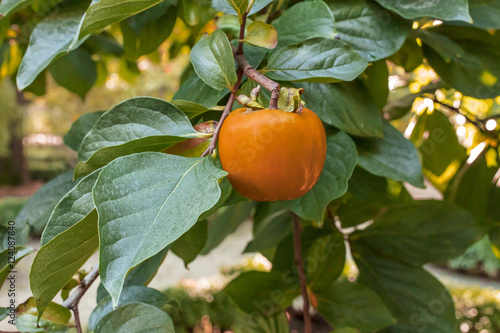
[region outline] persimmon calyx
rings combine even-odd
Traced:
[[[281,87],[279,96],[278,101],[278,109],[288,112],[300,112],[303,108],[305,106],[305,102],[301,100],[301,96],[303,92],[304,88],[295,88]]]
[[[261,109],[265,109],[265,107],[263,106],[257,101],[259,93],[260,93],[261,87],[260,85],[256,85],[258,86],[251,90],[250,97],[249,97],[245,95],[240,95],[236,97],[236,100],[242,105],[253,110]]]

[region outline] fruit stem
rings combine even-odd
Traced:
[[[307,290],[307,285],[302,255],[301,242],[301,235],[302,229],[300,223],[299,217],[295,213],[291,212],[293,223],[294,249],[294,264],[295,264],[300,282],[301,295],[303,300],[303,308],[304,330],[305,333],[312,333],[312,328],[311,317],[309,311],[309,298]]]

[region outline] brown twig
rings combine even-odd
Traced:
[[[300,283],[301,294],[303,299],[303,306],[304,328],[304,333],[312,333],[312,326],[311,317],[309,311],[309,301],[307,289],[306,279],[303,260],[302,256],[301,241],[301,233],[302,229],[300,223],[299,218],[296,214],[292,212],[293,225],[294,247],[294,263],[297,270]]]
[[[72,309],[74,314],[75,320],[75,322],[77,333],[82,333],[82,331],[80,319],[79,315],[78,304],[76,304]]]
[[[63,302],[63,306],[69,309],[74,309],[75,307],[91,285],[95,281],[99,274],[98,265],[96,265],[85,277],[81,282],[75,291]]]

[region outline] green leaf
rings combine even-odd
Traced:
[[[400,206],[391,207],[379,218],[375,219],[374,224],[362,231],[355,232],[350,238],[351,242],[359,242],[386,257],[390,257],[401,261],[409,265],[419,266],[431,262],[445,262],[456,257],[466,250],[469,246],[484,236],[485,228],[472,214],[458,207],[442,201],[417,201],[413,203]],[[446,239],[446,246],[442,243]]]
[[[26,7],[31,4],[34,0],[2,0],[0,4],[0,15],[5,16],[7,16]]]
[[[191,62],[197,74],[206,84],[215,89],[220,90],[225,88],[232,89],[233,86],[237,79],[232,50],[226,35],[221,30],[216,30],[210,36],[204,35],[200,39],[192,49],[190,56]]]
[[[47,332],[54,333],[67,332],[71,315],[70,310],[58,304],[52,302],[47,306],[46,310],[40,320],[37,321],[38,316],[34,298],[32,296],[24,303],[20,305],[17,310],[16,327],[20,332]]]
[[[118,333],[139,332],[158,333],[174,333],[174,326],[172,320],[169,315],[165,312],[152,305],[141,303],[131,303],[118,308],[114,311],[110,312],[99,321],[94,332],[97,333],[105,333],[109,332]]]
[[[91,129],[102,115],[105,111],[98,111],[81,115],[72,125],[70,129],[66,134],[63,139],[65,144],[69,147],[77,152],[85,136]]]
[[[186,268],[200,253],[204,247],[207,240],[208,235],[207,222],[204,220],[194,224],[191,228],[174,242],[172,243],[171,248],[172,252],[182,259]]]
[[[402,19],[398,16],[384,9],[372,1],[368,0],[327,0],[326,2],[331,9],[335,18],[335,23],[340,39],[348,44],[368,61],[376,61],[387,57],[393,54],[400,49],[411,29],[411,23]]]
[[[336,127],[348,133],[356,136],[371,137],[382,137],[383,133],[383,128],[381,116],[375,101],[371,98],[369,90],[360,82],[357,80],[349,83],[345,82],[332,84],[316,84],[304,83],[294,84],[294,86],[304,88],[303,97],[307,107],[314,111],[325,123]]]
[[[322,294],[324,290],[328,288],[342,273],[346,258],[346,249],[343,235],[339,232],[335,231],[330,231],[330,233],[321,236],[315,239],[304,257],[305,268],[308,287],[318,295]]]
[[[287,308],[300,293],[299,281],[294,278],[284,278],[283,273],[252,271],[242,273],[228,284],[224,289],[224,291],[240,309],[247,313],[259,312],[265,316],[270,316],[279,312]]]
[[[79,164],[75,170],[75,176],[85,175],[105,165],[117,157],[145,151],[160,151],[178,142],[191,138],[206,137],[210,134],[195,132],[187,116],[170,103],[163,100],[149,97],[140,97],[127,100],[119,104],[109,111],[102,115],[94,126],[84,138],[78,152],[79,160],[87,162]]]
[[[164,248],[164,249],[153,256],[142,262],[130,271],[128,275],[126,276],[124,284],[124,288],[131,286],[147,286],[155,276],[159,268],[163,262],[169,250],[169,247]],[[96,299],[98,303],[108,296],[110,295],[104,287],[102,283],[100,283],[97,291],[97,295]]]
[[[79,222],[87,216],[95,207],[92,197],[92,189],[95,184],[100,171],[98,170],[80,180],[77,185],[72,188],[57,204],[54,208],[47,224],[42,234],[41,241],[42,246],[46,244],[55,237]]]
[[[318,312],[325,318],[328,323],[334,327],[353,327],[358,329],[363,332],[368,332],[377,331],[383,328],[396,323],[396,321],[377,294],[368,288],[360,284],[344,281],[333,283],[327,288],[316,294],[318,302]]]
[[[366,61],[347,44],[343,41],[337,40],[314,38],[295,45],[290,45],[280,48],[271,54],[267,66],[260,71],[272,79],[286,81],[298,81],[331,82],[337,80],[351,81],[357,77],[367,66]]]
[[[210,109],[200,104],[194,102],[182,100],[175,100],[171,101],[171,103],[183,112],[184,112],[189,119],[191,119],[202,114],[207,112],[211,110]]]
[[[75,40],[81,38],[107,26],[120,21],[137,14],[161,2],[163,0],[93,0],[91,5],[85,13],[85,15],[82,19]]]
[[[358,151],[358,164],[371,173],[379,176],[386,177],[399,181],[405,181],[417,187],[424,188],[423,178],[420,160],[414,145],[401,134],[398,130],[388,123],[384,121],[384,137],[381,139],[376,138],[372,139],[361,139],[357,141]]]
[[[407,19],[417,19],[423,17],[431,17],[436,19],[449,20],[455,20],[467,22],[472,22],[472,19],[469,14],[468,4],[468,0],[437,0],[433,1],[419,0],[410,2],[403,0],[375,0],[380,4],[386,8],[395,12]]]
[[[284,311],[273,316],[267,317],[255,314],[247,315],[238,315],[232,328],[234,333],[290,333],[290,330],[287,316]]]
[[[0,308],[0,321],[4,320],[9,314],[10,313],[10,309],[8,308]]]
[[[221,99],[229,93],[229,89],[217,90],[213,88],[202,80],[195,71],[193,71],[179,89],[172,99],[174,100],[172,102],[174,105],[177,100],[184,100],[200,104],[207,108],[211,108],[215,106]]]
[[[278,32],[278,46],[281,47],[286,45],[298,43],[312,38],[319,37],[330,39],[335,38],[337,34],[334,17],[329,7],[322,1],[309,1],[298,3],[286,10],[273,24]]]
[[[398,65],[404,67],[406,72],[411,72],[421,65],[423,61],[423,52],[421,46],[417,42],[415,38],[408,37],[399,51],[389,58],[393,62]]]
[[[276,30],[273,26],[262,21],[253,21],[247,28],[247,33],[244,38],[243,41],[250,44],[269,49],[275,48],[278,42],[278,35]]]
[[[73,46],[70,46],[78,29],[81,18],[88,6],[88,1],[78,1],[69,3],[45,17],[41,22],[36,25],[31,35],[28,47],[24,55],[17,74],[17,83],[18,89],[22,90],[29,86],[42,71],[58,56],[77,48],[85,40],[81,40]]]
[[[8,277],[10,272],[15,269],[15,264],[20,260],[29,254],[33,252],[33,249],[28,247],[17,245],[14,249],[6,249],[0,252],[0,289]],[[11,262],[13,257],[15,258],[15,262]]]
[[[382,110],[386,103],[389,95],[389,91],[388,82],[389,74],[387,65],[386,60],[380,60],[373,63],[365,70],[364,75],[361,76],[364,85],[367,87],[371,94],[377,105],[379,110]]]
[[[292,233],[292,222],[290,214],[287,209],[280,209],[279,204],[272,205],[273,208],[270,214],[257,223],[254,229],[254,235],[253,240],[248,243],[244,251],[245,252],[255,252],[267,249],[275,245],[288,235]]]
[[[233,5],[230,3],[234,0],[225,1],[227,0],[212,0],[212,7],[218,11],[219,11],[223,12],[227,14],[237,15],[238,17],[238,13],[235,10]],[[258,12],[271,3],[274,0],[255,0],[251,9],[248,14],[248,16],[249,16]],[[243,2],[245,1],[237,0],[237,2]]]
[[[447,83],[464,94],[479,99],[496,98],[500,93],[500,65],[497,60],[500,54],[500,36],[492,35],[483,30],[469,27],[444,26],[420,31],[418,36],[422,39],[424,55],[438,75]]]
[[[60,85],[79,96],[83,99],[94,84],[97,78],[96,62],[92,58],[90,52],[81,47],[53,61],[49,68],[50,72],[56,83]]]
[[[227,236],[233,233],[239,226],[242,223],[250,216],[254,206],[252,202],[245,201],[247,202],[242,202],[220,209],[213,218],[208,218],[208,235],[207,240],[200,254],[206,254],[219,245],[225,238]]]
[[[498,18],[500,14],[500,0],[469,0],[469,13],[473,20],[473,25],[485,29],[500,29],[500,22]]]
[[[158,290],[142,286],[130,286],[123,289],[123,291],[118,302],[118,307],[122,307],[126,305],[139,302],[153,306],[161,310],[166,304],[167,306],[169,300],[167,296]],[[112,301],[110,296],[107,296],[97,304],[90,315],[88,323],[88,328],[90,332],[95,331],[97,325],[101,319],[113,311]]]
[[[452,297],[443,285],[425,270],[419,267],[411,267],[399,262],[373,255],[366,249],[359,255],[359,248],[354,248],[354,258],[360,273],[360,283],[367,286],[379,295],[391,312],[394,317],[398,320],[398,324],[389,328],[385,332],[395,333],[402,332],[417,333],[422,331],[440,333],[459,332],[458,323],[455,316],[455,309]]]
[[[220,196],[219,179],[224,177],[227,173],[215,167],[210,157],[204,158],[189,158],[159,153],[141,153],[118,158],[102,169],[93,191],[93,198],[99,214],[100,264],[101,280],[112,297],[115,305],[121,292],[125,277],[130,269],[163,249],[189,230],[194,225],[201,214],[216,204]]]
[[[282,202],[283,204],[304,219],[321,223],[323,214],[328,203],[341,196],[347,191],[348,181],[352,174],[356,165],[357,157],[356,146],[350,137],[342,131],[329,137],[327,141],[327,154],[324,168],[318,181],[309,192],[297,199]]]
[[[30,286],[37,305],[39,316],[41,315],[52,300],[57,294],[71,279],[96,250],[99,246],[97,223],[97,212],[94,210],[82,220],[57,236],[39,249],[32,265],[30,275]]]
[[[64,195],[77,184],[73,180],[73,170],[70,170],[54,178],[42,186],[26,203],[15,219],[17,228],[23,228],[27,223],[34,231],[38,232],[42,230],[48,221],[54,207]]]

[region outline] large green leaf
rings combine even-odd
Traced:
[[[212,7],[218,11],[224,12],[225,13],[234,15],[238,15],[238,14],[234,8],[229,2],[230,1],[222,0],[212,0]],[[248,14],[249,15],[256,13],[271,3],[274,0],[255,0],[251,9]],[[229,0],[234,3],[241,2],[245,2],[243,1],[237,1]]]
[[[173,100],[170,102],[187,115],[189,119],[191,119],[202,114],[207,112],[211,110],[210,109],[200,104],[191,101],[179,100]]]
[[[391,207],[367,229],[351,234],[350,241],[361,243],[380,253],[386,257],[391,257],[411,265],[419,266],[431,262],[445,262],[458,256],[473,243],[483,237],[487,229],[472,214],[458,207],[442,201],[416,201],[413,203],[400,206]]]
[[[49,242],[40,248],[35,258],[31,268],[30,277],[30,286],[37,305],[39,316],[41,316],[43,312],[56,295],[77,272],[96,250],[99,246],[97,223],[97,213],[94,209],[92,212],[79,222],[54,238]]]
[[[292,233],[292,222],[290,214],[287,209],[282,209],[278,204],[271,204],[272,206],[271,210],[267,216],[255,223],[254,232],[254,237],[247,245],[244,252],[255,252],[264,250],[274,246],[282,240],[283,238]]]
[[[334,327],[351,327],[359,329],[362,332],[368,332],[377,331],[383,328],[396,323],[396,321],[377,294],[372,291],[368,288],[360,284],[345,281],[333,283],[327,288],[316,294],[318,305],[318,312],[326,319],[328,323]]]
[[[65,194],[75,186],[77,182],[73,182],[73,170],[70,170],[56,177],[42,186],[26,203],[15,219],[17,228],[22,228],[27,224],[35,231],[41,231],[48,221],[54,207]]]
[[[389,309],[394,317],[398,320],[398,323],[383,332],[395,333],[406,332],[410,333],[427,332],[442,333],[459,332],[458,323],[456,319],[453,299],[444,286],[424,269],[419,267],[412,267],[396,261],[372,255],[369,250],[365,249],[359,254],[359,248],[354,248],[354,258],[360,271],[360,283],[365,285],[377,293]]]
[[[500,22],[498,18],[500,14],[500,0],[469,0],[469,13],[473,20],[473,25],[485,29],[500,29]]]
[[[0,4],[0,15],[5,16],[22,9],[27,6],[31,4],[34,0],[2,0]]]
[[[76,38],[81,38],[107,26],[120,21],[137,14],[161,2],[163,0],[93,0],[91,5],[86,12],[80,23]]]
[[[425,0],[415,0],[411,1],[401,0],[375,0],[386,8],[395,12],[407,19],[416,19],[427,16],[438,19],[447,20],[455,20],[468,22],[472,22],[472,19],[469,14],[468,4],[468,0],[435,0],[431,1]]]
[[[119,297],[126,276],[130,269],[157,253],[170,244],[191,228],[201,214],[217,203],[221,193],[217,181],[227,174],[214,166],[211,157],[203,158],[189,158],[159,153],[148,152],[121,157],[104,167],[93,190],[93,198],[99,214],[100,264],[101,280],[112,297],[115,305]]]
[[[415,147],[412,142],[406,139],[398,130],[388,123],[384,121],[384,137],[381,139],[376,138],[372,139],[359,139],[357,143],[359,153],[358,158],[358,164],[373,174],[399,181],[405,181],[417,187],[424,187],[422,170],[420,160]]]
[[[85,136],[91,129],[102,115],[105,111],[98,111],[81,115],[72,125],[70,129],[64,137],[64,143],[73,150],[78,151],[82,141]]]
[[[81,47],[57,59],[50,65],[49,69],[52,76],[57,83],[72,92],[78,95],[83,99],[87,93],[93,86],[97,78],[97,72],[96,63],[92,58],[92,53]]]
[[[234,333],[289,333],[290,330],[287,316],[284,311],[273,316],[267,317],[255,314],[246,315],[238,315],[232,328]]]
[[[311,38],[320,37],[333,39],[336,35],[335,21],[332,13],[328,6],[322,1],[309,1],[299,3],[286,10],[273,24],[276,28],[278,32],[278,47],[301,42]]]
[[[208,219],[208,235],[206,243],[200,254],[206,254],[208,253],[222,242],[225,238],[236,230],[242,222],[248,218],[253,210],[254,204],[251,202],[245,201],[247,202],[242,202],[223,208],[216,213],[214,217]]]
[[[237,79],[232,50],[226,35],[221,30],[216,30],[210,36],[204,35],[192,49],[190,56],[191,62],[197,74],[207,85],[220,91],[225,88],[232,89],[233,86]]]
[[[283,273],[272,272],[248,271],[241,274],[227,285],[224,289],[224,291],[240,309],[248,313],[252,313],[256,312],[261,313],[265,316],[270,316],[279,312],[287,308],[300,293],[299,281],[294,278],[284,278]]]
[[[130,286],[124,288],[118,303],[118,307],[122,307],[129,304],[139,302],[151,305],[161,309],[166,305],[167,305],[169,300],[167,296],[158,290],[142,286]],[[94,332],[99,321],[105,316],[113,311],[112,301],[110,296],[107,296],[97,304],[90,315],[88,323],[89,332]]]
[[[328,203],[341,196],[347,191],[348,181],[352,174],[356,165],[357,157],[356,146],[350,137],[342,131],[329,137],[327,141],[327,154],[324,168],[319,179],[312,189],[300,198],[288,201],[284,201],[283,204],[304,219],[321,223],[323,214]]]
[[[50,14],[37,24],[31,35],[28,47],[25,53],[17,73],[17,85],[20,90],[24,89],[29,86],[46,67],[58,56],[77,48],[84,40],[82,40],[70,47],[74,37],[78,30],[80,20],[85,11],[88,6],[89,1],[76,1],[68,4]]]
[[[70,190],[57,204],[54,208],[47,224],[43,232],[41,239],[41,244],[42,246],[61,233],[65,231],[82,220],[84,218],[95,208],[92,197],[92,189],[96,181],[100,171],[98,170],[80,180],[77,185]]]
[[[494,98],[500,95],[500,64],[497,60],[500,56],[500,37],[496,34],[490,34],[486,31],[469,27],[444,26],[420,31],[418,36],[422,39],[424,55],[438,75],[447,83],[464,94],[479,99]]]
[[[28,332],[32,333],[39,332],[60,333],[67,332],[70,325],[69,322],[71,315],[70,310],[58,304],[51,302],[47,307],[45,312],[41,318],[38,318],[36,305],[34,298],[30,297],[25,303],[19,305],[15,322],[17,329],[22,332]]]
[[[145,151],[160,151],[177,142],[196,137],[206,137],[210,134],[196,132],[186,115],[170,103],[160,99],[145,97],[139,97],[127,100],[119,104],[109,111],[102,115],[83,140],[78,153],[80,161],[87,161],[79,164],[75,171],[76,176],[87,174],[105,165],[117,157]]]
[[[349,44],[368,61],[374,61],[385,58],[395,53],[403,44],[407,35],[411,28],[411,22],[406,21],[386,10],[370,0],[327,0],[335,18],[337,30],[341,40]]]
[[[110,332],[117,333],[142,332],[155,333],[174,333],[174,326],[172,320],[169,315],[165,312],[152,305],[141,303],[131,303],[115,309],[116,310],[109,313],[100,320],[95,329],[95,333],[106,333]]]
[[[196,223],[185,233],[174,242],[172,243],[171,247],[171,251],[183,260],[186,267],[198,256],[204,247],[207,240],[208,234],[207,223],[205,219]]]
[[[229,93],[229,89],[217,90],[208,85],[193,71],[183,83],[172,99],[175,100],[184,100],[197,103],[207,108],[211,108],[215,106],[221,99]],[[175,101],[171,102],[175,104]]]
[[[367,66],[367,62],[345,42],[339,40],[331,39],[314,38],[295,45],[290,45],[283,47],[272,53],[266,66],[262,72],[272,79],[286,81],[301,81],[324,82],[330,82],[338,80],[351,81],[357,77]]]
[[[374,99],[370,97],[370,92],[360,81],[356,80],[349,83],[320,84],[302,83],[297,83],[293,86],[304,88],[303,97],[307,107],[314,111],[324,122],[355,136],[372,137],[382,137],[383,133],[382,119]]]

